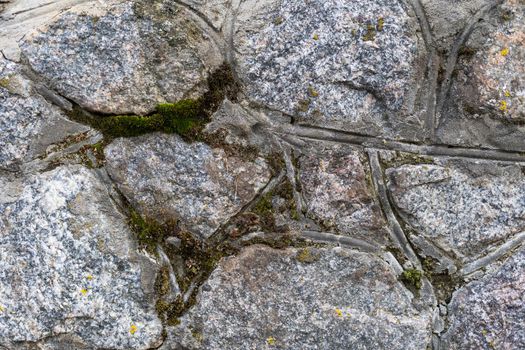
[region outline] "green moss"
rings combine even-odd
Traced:
[[[81,110],[78,107],[68,114],[71,119],[91,126],[101,131],[108,140],[117,137],[132,137],[154,132],[177,133],[186,141],[204,141],[202,130],[210,120],[211,116],[218,108],[225,98],[235,101],[240,90],[240,86],[234,77],[233,73],[228,65],[223,64],[208,77],[208,91],[198,99],[186,99],[171,103],[164,103],[157,106],[155,112],[150,115],[141,116],[137,115],[98,116]]]
[[[276,230],[275,223],[274,211],[272,203],[273,193],[269,192],[262,196],[259,200],[255,205],[251,211],[259,217],[259,224],[263,231],[268,231],[272,232]]]
[[[415,269],[407,269],[402,273],[401,278],[404,282],[414,287],[418,290],[422,288],[422,284],[421,280],[423,275],[422,271]]]
[[[311,86],[309,86],[308,89],[308,95],[311,97],[315,98],[319,96],[319,94],[317,90],[315,88]]]
[[[307,247],[302,249],[298,252],[296,256],[296,260],[302,263],[309,264],[307,263],[312,263],[318,261],[320,258],[319,254],[314,253],[309,247]]]
[[[368,24],[366,28],[366,31],[362,38],[365,41],[373,41],[375,40],[376,32],[376,27],[372,24]]]
[[[10,81],[10,78],[9,77],[5,77],[0,79],[0,87],[5,88],[3,89],[8,89]]]
[[[145,219],[136,211],[132,209],[130,212],[129,223],[131,228],[136,234],[139,244],[152,254],[156,255],[156,248],[159,241],[164,237],[165,231],[163,227],[159,224],[153,220],[149,220]]]
[[[197,342],[202,343],[204,339],[203,336],[203,334],[199,331],[192,329],[191,332],[192,336]]]
[[[377,31],[379,32],[383,31],[384,27],[384,18],[382,17],[380,17],[377,22]]]

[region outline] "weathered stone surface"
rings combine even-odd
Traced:
[[[41,26],[54,17],[73,6],[91,0],[55,0],[51,1],[43,0],[18,0],[12,1],[0,0],[0,50],[4,56],[11,60],[20,61],[20,50],[17,42],[22,39],[25,34]],[[4,5],[4,13],[2,10]]]
[[[521,250],[507,260],[494,274],[470,283],[455,293],[449,306],[449,313],[450,327],[443,337],[442,349],[518,349],[525,348],[525,330],[523,326],[523,322],[525,315],[525,249]]]
[[[450,50],[454,43],[454,39],[461,34],[467,24],[474,14],[484,9],[495,2],[488,0],[422,0],[421,2],[427,18],[431,30],[435,40],[442,50]],[[453,6],[453,11],[450,10]]]
[[[525,150],[524,134],[525,108],[525,23],[525,6],[518,1],[509,0],[492,12],[491,20],[485,25],[478,27],[464,46],[457,68],[457,73],[450,92],[451,99],[445,104],[445,108],[441,116],[441,124],[438,136],[442,142],[459,145],[492,147],[513,150]]]
[[[172,340],[188,349],[232,349],[240,347],[258,349],[272,348],[295,349],[425,349],[430,340],[430,314],[427,310],[418,311],[412,306],[413,295],[398,281],[392,269],[383,261],[372,255],[338,248],[330,249],[312,249],[308,252],[314,259],[301,258],[302,251],[297,249],[277,250],[261,246],[252,246],[242,251],[239,256],[223,260],[201,289],[196,306],[181,321]]]
[[[393,199],[405,221],[421,235],[452,255],[463,261],[470,260],[487,251],[489,247],[498,244],[525,229],[524,217],[525,213],[525,177],[519,165],[508,165],[479,161],[450,160],[435,158],[435,164],[406,165],[386,170]]]
[[[417,89],[417,79],[421,79],[425,64],[424,57],[425,47],[416,34],[418,27],[417,21],[406,4],[396,1],[320,1],[269,0],[265,1],[245,1],[240,5],[235,29],[234,44],[237,56],[239,74],[246,86],[248,97],[257,103],[296,116],[300,122],[375,135],[402,136],[413,138],[421,137],[421,120],[413,111]]]
[[[227,30],[229,25],[228,21],[233,21],[233,13],[231,12],[234,1],[228,0],[185,0],[181,3],[187,4],[191,8],[195,10],[200,14],[202,14],[213,27],[217,31]]]
[[[525,5],[522,0],[132,0],[0,0],[0,348],[12,349],[376,349],[524,349],[525,203],[524,163],[510,163],[525,159],[525,118]],[[180,136],[155,133],[127,139],[109,137],[65,118],[74,106],[75,120],[89,119],[93,128],[102,114],[149,114],[160,103],[201,96],[210,85],[204,106],[211,120],[199,136],[208,143],[186,143]],[[139,253],[126,216],[133,209],[148,219],[179,226],[162,237],[152,237],[156,230],[146,222],[139,238],[148,237],[147,256]],[[232,68],[234,82],[207,78],[224,62]],[[151,118],[125,118],[136,127]]]
[[[132,349],[146,349],[160,345],[162,327],[152,306],[146,301],[141,282],[141,271],[126,222],[126,217],[121,214],[110,197],[110,191],[94,172],[79,166],[69,166],[26,178],[0,180],[0,193],[8,195],[0,197],[0,312],[0,344],[9,348],[16,342],[54,342],[56,336],[69,337],[75,341],[93,348]]]
[[[33,159],[43,154],[49,145],[62,141],[69,136],[86,132],[91,129],[86,126],[69,121],[61,111],[36,93],[32,82],[25,78],[21,72],[20,66],[0,57],[0,168],[10,168]]]
[[[326,227],[334,229],[344,234],[366,239],[371,239],[381,243],[387,243],[388,235],[385,228],[386,224],[369,179],[368,165],[365,160],[366,156],[351,146],[326,143],[319,143],[308,149],[299,161],[299,177],[301,181],[302,192],[306,199],[308,215],[319,221]]]
[[[33,69],[48,80],[51,87],[85,108],[97,112],[121,114],[127,113],[144,114],[152,111],[158,103],[175,101],[202,93],[208,73],[222,62],[222,56],[214,42],[191,16],[186,8],[167,2],[130,2],[110,1],[104,4],[93,2],[75,7],[32,34],[25,37],[21,47]]]
[[[227,156],[222,148],[213,149],[202,143],[187,144],[178,135],[152,134],[152,135],[130,139],[116,139],[105,151],[108,171],[123,193],[145,216],[163,221],[177,219],[188,229],[198,236],[205,238],[211,235],[215,230],[255,197],[258,191],[269,181],[270,175],[269,167],[263,158],[257,158],[253,161],[246,161],[234,156]]]

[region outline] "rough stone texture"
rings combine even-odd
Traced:
[[[499,268],[497,272],[478,281],[470,283],[455,293],[449,306],[450,313],[449,318],[451,325],[444,337],[442,348],[449,349],[520,349],[525,348],[525,331],[523,325],[523,320],[525,316],[525,305],[524,301],[525,289],[525,249],[521,250],[511,257]]]
[[[263,105],[298,117],[300,122],[374,135],[402,136],[412,138],[421,137],[419,116],[413,114],[417,88],[416,79],[420,79],[424,69],[424,46],[416,34],[418,23],[410,14],[411,8],[402,2],[361,0],[357,1],[292,1],[268,0],[264,1],[245,1],[240,6],[235,30],[234,45],[237,53],[238,71],[246,86],[249,98]]]
[[[8,195],[0,197],[0,293],[0,344],[10,349],[12,342],[45,342],[57,336],[70,337],[71,341],[97,348],[128,349],[145,349],[160,345],[162,327],[152,306],[148,304],[141,286],[141,271],[126,222],[126,217],[121,214],[111,199],[109,190],[94,172],[79,166],[69,166],[26,178],[0,180],[0,193]],[[130,333],[133,326],[137,327],[135,334]]]
[[[308,215],[321,222],[326,227],[331,227],[344,234],[366,239],[370,239],[386,244],[388,235],[385,228],[386,224],[370,183],[368,164],[362,161],[367,157],[355,148],[345,145],[337,145],[325,143],[319,143],[307,151],[299,160],[299,177],[301,181],[302,191],[306,199]]]
[[[12,349],[340,349],[524,349],[525,203],[525,88],[525,3],[521,0],[106,0],[0,0],[0,348]],[[204,102],[211,119],[200,135],[210,144],[184,142],[179,136],[156,133],[128,139],[113,139],[89,127],[73,123],[65,117],[73,110],[77,120],[102,117],[99,112],[110,114],[148,114],[160,103],[202,96],[211,72],[222,63],[230,65],[240,91],[219,103],[221,80],[211,80],[214,96]],[[139,236],[148,238],[147,250],[139,247],[129,228],[131,209],[146,218],[180,225],[162,237],[151,237],[154,230],[144,230]]]
[[[194,9],[204,16],[209,22],[216,31],[228,30],[229,21],[232,21],[232,13],[230,12],[232,5],[234,1],[230,0],[185,0],[180,2],[186,4],[191,7],[190,8]]]
[[[430,340],[430,315],[427,310],[418,311],[412,306],[413,295],[397,280],[393,270],[384,262],[373,255],[342,249],[312,249],[313,261],[300,262],[300,251],[296,249],[276,250],[261,246],[248,247],[236,257],[224,260],[203,286],[196,305],[181,321],[181,325],[175,331],[175,341],[190,349],[234,349],[238,348],[263,349],[271,348],[298,349],[425,349]]]
[[[11,60],[20,61],[20,50],[18,46],[18,41],[22,39],[25,34],[41,26],[62,12],[78,4],[89,1],[90,0],[55,0],[51,1],[45,0],[18,0],[12,1],[0,0],[0,52],[6,57]],[[2,13],[3,6],[5,7]]]
[[[476,29],[465,45],[457,67],[457,75],[453,82],[450,94],[451,98],[442,114],[441,126],[438,135],[443,143],[471,146],[481,146],[515,150],[525,150],[523,121],[525,120],[525,6],[519,1],[509,0],[504,2],[503,6],[494,11],[488,23]]]
[[[223,149],[213,149],[202,143],[187,144],[177,135],[154,134],[133,139],[116,139],[105,151],[108,171],[123,193],[145,216],[163,221],[176,218],[193,233],[203,238],[209,237],[215,230],[255,197],[258,191],[262,189],[269,180],[270,176],[269,168],[264,159],[258,157],[252,162],[244,161],[240,158],[226,155]]]
[[[25,37],[22,49],[33,69],[48,80],[52,88],[89,110],[105,113],[123,114],[128,113],[142,114],[150,112],[161,102],[172,102],[202,93],[208,73],[222,62],[221,54],[209,35],[193,20],[188,10],[183,7],[158,1],[152,2],[131,2],[109,1],[103,4],[96,2],[78,6],[62,15],[34,33]]]
[[[450,50],[454,43],[454,39],[461,33],[468,21],[472,19],[473,15],[482,10],[488,5],[494,4],[494,1],[486,0],[422,0],[421,2],[427,17],[432,32],[436,41],[442,50]],[[453,11],[450,10],[453,6]]]
[[[436,159],[436,164],[405,165],[386,170],[393,200],[405,220],[420,234],[441,248],[464,261],[469,260],[484,252],[490,247],[511,237],[525,228],[525,178],[520,166],[484,162]]]
[[[43,154],[49,145],[62,141],[71,135],[87,132],[89,127],[69,121],[59,109],[49,103],[35,92],[33,84],[22,74],[20,66],[0,57],[0,168],[12,168],[25,161],[29,161]]]

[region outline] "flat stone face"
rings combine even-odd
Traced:
[[[341,233],[367,239],[371,239],[383,243],[387,241],[388,234],[385,228],[386,224],[370,183],[368,164],[362,161],[367,158],[363,153],[350,146],[325,143],[320,143],[306,151],[299,161],[299,171],[303,194],[306,198],[308,215],[319,221],[326,227],[330,227]]]
[[[89,131],[89,127],[69,121],[60,110],[35,93],[32,83],[21,74],[20,66],[0,57],[0,169],[15,166],[25,161],[29,161],[43,154],[49,145],[62,141],[71,135]]]
[[[430,339],[429,323],[430,317],[427,311],[417,311],[412,305],[413,296],[396,278],[395,274],[386,263],[372,255],[337,248],[331,249],[312,249],[307,252],[316,258],[301,263],[301,249],[276,250],[261,246],[252,246],[242,251],[239,256],[222,261],[218,267],[203,286],[196,305],[181,321],[174,338],[185,347],[192,349],[226,349],[235,348],[240,344],[247,348],[261,349],[273,347],[291,349],[425,349]]]
[[[417,20],[409,15],[411,10],[404,3],[396,1],[343,1],[339,0],[323,1],[268,0],[242,2],[235,29],[234,44],[237,54],[239,75],[246,85],[248,97],[259,104],[296,116],[300,122],[374,135],[403,136],[418,137],[420,118],[413,115],[414,100],[417,92],[415,81],[422,76],[424,65],[424,47],[416,34],[418,27]]]
[[[525,332],[523,326],[523,320],[525,316],[525,306],[523,299],[525,292],[525,250],[521,249],[501,266],[496,273],[474,282],[470,283],[455,293],[449,306],[449,319],[451,323],[450,327],[443,337],[442,348],[451,349],[520,349],[525,347]]]
[[[0,345],[10,348],[14,342],[34,342],[42,344],[48,339],[58,335],[71,337],[74,341],[95,348],[132,349],[146,349],[160,345],[162,327],[153,308],[145,299],[141,284],[141,268],[137,261],[126,220],[111,200],[107,187],[102,183],[94,172],[80,166],[69,166],[26,178],[0,181],[0,193],[6,194],[0,201],[0,296]]]
[[[22,39],[24,35],[37,28],[43,25],[62,12],[78,4],[90,1],[91,0],[55,0],[51,1],[45,0],[0,0],[0,49],[5,57],[11,60],[20,61],[20,50],[17,42]]]
[[[215,230],[255,197],[270,179],[269,168],[264,159],[256,158],[253,162],[245,161],[237,157],[228,157],[222,149],[213,149],[202,143],[187,144],[178,135],[151,134],[152,135],[130,139],[118,139],[105,149],[108,172],[123,193],[145,216],[164,221],[176,218],[190,231],[203,238],[209,237]]]
[[[385,170],[393,200],[406,222],[420,234],[444,250],[464,261],[472,259],[485,251],[490,247],[503,241],[524,230],[525,224],[523,218],[525,214],[525,185],[524,176],[520,166],[484,162],[436,159],[434,164],[405,165]]]
[[[493,4],[491,0],[422,0],[421,2],[429,23],[430,29],[441,49],[446,50],[450,50],[453,46],[455,37],[464,29],[467,22],[472,19],[474,14]]]
[[[512,150],[525,150],[523,123],[525,119],[525,56],[525,6],[518,1],[510,0],[493,12],[488,24],[475,30],[469,40],[464,46],[464,55],[460,56],[456,79],[454,79],[450,94],[452,98],[446,103],[442,118],[439,138],[446,143],[473,146],[479,145]]]
[[[78,6],[60,16],[46,26],[25,37],[21,47],[32,68],[49,81],[51,87],[88,110],[105,113],[122,114],[128,113],[143,114],[151,112],[161,102],[172,102],[201,93],[209,71],[222,62],[221,55],[214,43],[192,18],[186,8],[157,1],[152,3],[110,1],[107,6],[95,1],[85,6]]]

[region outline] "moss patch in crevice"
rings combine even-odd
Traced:
[[[406,269],[401,275],[401,280],[409,287],[415,288],[416,290],[420,290],[422,286],[422,282],[423,272],[419,270],[415,269]]]
[[[290,219],[297,220],[298,216],[297,209],[293,193],[293,187],[289,180],[286,178],[270,191],[260,197],[260,198],[251,209],[249,212],[256,215],[258,218],[257,222],[260,230],[266,232],[279,232],[283,233],[288,231],[289,229],[288,225],[280,226],[276,225],[275,214],[278,213],[284,213],[288,212]],[[284,203],[277,208],[275,207],[273,202],[274,198],[280,198],[284,200]]]
[[[143,116],[129,115],[104,116],[86,112],[77,106],[68,114],[71,119],[88,125],[102,132],[106,138],[110,139],[118,137],[133,137],[154,132],[177,133],[187,142],[200,141],[205,141],[202,131],[214,112],[218,109],[223,100],[227,98],[233,102],[237,101],[237,96],[240,91],[240,85],[235,78],[229,65],[223,64],[209,76],[207,81],[208,89],[199,99],[185,99],[172,103],[159,104],[153,114]]]
[[[383,169],[394,168],[399,167],[403,165],[419,165],[424,164],[426,165],[435,164],[434,159],[429,156],[419,155],[419,154],[395,151],[395,155],[392,159],[386,160],[381,158],[380,161]]]

